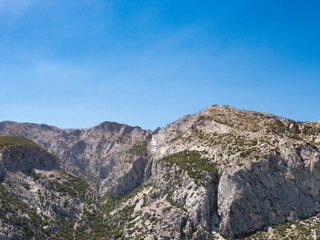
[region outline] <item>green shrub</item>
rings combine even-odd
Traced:
[[[145,157],[147,154],[147,146],[145,144],[137,145],[137,144],[135,145],[131,148],[128,150],[128,153],[143,157]]]
[[[168,163],[177,164],[181,169],[186,170],[189,176],[194,179],[198,179],[200,180],[204,178],[205,176],[206,175],[202,172],[208,172],[218,174],[218,171],[216,167],[216,163],[210,162],[210,160],[206,158],[202,158],[200,152],[196,151],[189,151],[187,150],[170,155],[161,159],[161,161],[168,162]]]
[[[10,145],[20,145],[31,146],[39,148],[41,148],[41,147],[31,140],[24,137],[18,136],[0,136],[0,148]]]

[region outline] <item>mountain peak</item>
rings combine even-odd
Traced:
[[[62,169],[73,173],[88,180],[91,185],[96,187],[95,197],[101,197],[99,205],[91,209],[83,210],[83,213],[106,216],[101,236],[113,236],[133,239],[137,238],[150,239],[154,238],[181,239],[210,239],[221,234],[229,238],[238,238],[252,234],[256,231],[290,220],[314,215],[320,211],[320,207],[316,204],[320,201],[319,189],[320,133],[319,122],[298,122],[267,113],[243,110],[226,105],[213,105],[196,113],[183,116],[176,121],[152,132],[143,129],[113,122],[104,122],[92,128],[80,129],[61,129],[43,125],[8,122],[0,124],[0,135],[18,135],[26,137],[59,157],[64,168],[45,168],[50,162],[46,152],[22,144],[26,139],[14,136],[12,141],[0,150],[0,176],[10,191],[19,196],[21,191],[33,201],[41,202],[36,191],[23,190],[15,191],[13,186],[17,185],[26,178],[32,186],[38,188],[47,183],[46,192],[42,197],[51,196],[50,205],[53,211],[43,211],[44,216],[55,212],[64,218],[68,203],[60,201],[67,189],[69,197],[74,195],[80,184],[68,174],[61,178]],[[95,233],[94,227],[89,231],[78,229],[77,225],[70,225],[71,237],[74,230],[80,234],[86,233],[86,239],[92,239]],[[34,178],[26,174],[31,168],[38,169],[37,173],[42,175],[42,179]],[[68,190],[68,180],[75,185]],[[58,190],[62,192],[51,194],[51,190]],[[82,185],[81,189],[86,189],[87,184]]]

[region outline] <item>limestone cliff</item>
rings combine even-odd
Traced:
[[[62,160],[63,167],[77,175],[84,177],[97,187],[102,195],[107,191],[115,191],[120,194],[126,194],[139,185],[144,180],[144,168],[146,164],[146,144],[151,136],[151,132],[143,130],[138,127],[132,127],[125,125],[112,122],[104,122],[92,128],[84,129],[59,129],[53,126],[32,124],[21,124],[14,122],[2,122],[0,125],[0,135],[16,135],[25,137],[30,139]]]
[[[297,122],[270,114],[241,110],[228,106],[214,105],[197,113],[185,116],[173,123],[152,132],[116,123],[105,122],[93,128],[64,130],[45,125],[23,124],[12,122],[0,122],[0,135],[19,135],[31,139],[48,151],[61,159],[62,168],[84,177],[95,187],[100,198],[98,210],[107,220],[105,233],[112,239],[185,239],[240,238],[250,236],[260,230],[267,230],[270,226],[315,216],[320,210],[320,150],[320,122]],[[0,165],[0,175],[4,176],[8,171],[4,164]],[[22,156],[15,153],[11,155],[19,160]],[[276,236],[277,230],[264,235]],[[317,233],[311,229],[313,236]]]
[[[97,221],[99,218],[99,212],[96,192],[89,185],[86,181],[60,168],[60,160],[39,147],[16,143],[0,147],[0,210],[0,239],[6,240],[11,239],[87,239],[83,236],[100,236],[100,230]],[[4,139],[0,136],[0,143]],[[102,215],[100,220],[103,224]],[[89,221],[91,217],[92,222]]]

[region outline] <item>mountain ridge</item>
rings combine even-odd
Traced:
[[[224,105],[213,105],[196,113],[183,116],[174,122],[152,131],[113,122],[104,122],[90,128],[82,129],[60,129],[53,126],[7,122],[0,122],[0,135],[17,135],[29,138],[48,151],[58,156],[61,160],[61,167],[80,177],[84,177],[97,192],[97,196],[102,199],[99,204],[100,211],[107,217],[112,236],[116,238],[135,239],[151,239],[155,236],[165,239],[186,239],[239,238],[250,235],[276,224],[316,215],[320,210],[320,196],[317,190],[320,186],[320,131],[319,122],[298,122],[271,114],[238,109]]]
[[[180,119],[180,118],[178,119],[177,120],[162,127],[157,127],[155,130],[145,129],[140,126],[134,126],[124,123],[120,123],[113,121],[104,121],[97,124],[93,126],[80,128],[61,128],[54,125],[50,125],[43,123],[42,123],[20,122],[8,120],[2,121],[0,123],[0,127],[1,129],[1,124],[11,124],[30,125],[39,126],[53,128],[63,130],[84,130],[99,126],[100,125],[109,124],[113,124],[131,127],[134,128],[139,128],[143,130],[148,131],[155,133],[157,130],[162,128],[168,125],[172,124]],[[233,110],[244,111],[248,113],[254,113],[261,114],[272,117],[280,118],[299,123],[307,123],[314,124],[318,126],[320,126],[320,120],[316,120],[308,121],[310,120],[301,121],[279,116],[278,115],[266,112],[263,112],[255,110],[248,110],[244,109],[236,108],[230,105],[216,104],[215,104],[204,108],[204,109],[194,113],[187,114],[182,117],[181,118],[207,111],[207,110],[215,108],[226,109]]]

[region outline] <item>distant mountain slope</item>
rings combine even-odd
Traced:
[[[239,238],[250,236],[256,232],[281,223],[314,216],[320,212],[320,122],[297,122],[270,114],[237,109],[230,106],[214,105],[194,114],[187,115],[168,125],[152,132],[116,123],[105,122],[93,128],[64,130],[45,125],[23,124],[12,122],[0,122],[0,135],[17,135],[27,137],[45,149],[59,157],[64,168],[79,176],[84,176],[98,191],[101,198],[99,202],[99,210],[107,218],[108,239],[190,239]],[[263,237],[267,238],[268,233],[264,233]]]
[[[1,147],[0,154],[0,239],[75,239],[88,239],[83,236],[101,236],[99,217],[102,223],[102,218],[99,214],[97,194],[85,180],[61,169],[60,166],[60,160],[39,147],[33,145],[29,146],[30,141],[15,138],[14,145],[10,144]],[[90,230],[90,233],[86,233],[85,230]],[[0,136],[0,141],[4,139]]]
[[[71,171],[77,175],[85,177],[93,184],[97,186],[102,194],[107,191],[115,191],[121,194],[127,193],[136,187],[143,181],[144,175],[144,169],[147,161],[145,157],[145,147],[151,136],[151,132],[143,130],[138,127],[131,127],[126,125],[110,122],[104,122],[92,128],[84,129],[60,129],[52,126],[24,123],[22,124],[14,122],[0,122],[0,135],[16,135],[25,137],[31,139],[42,147],[60,158],[65,169]],[[122,179],[120,182],[117,181],[118,177]],[[134,181],[130,180],[134,177]]]

